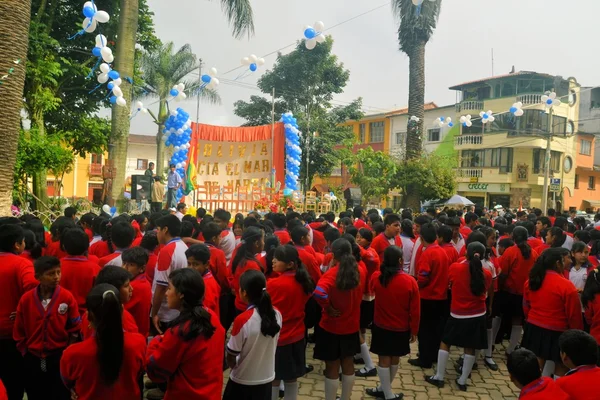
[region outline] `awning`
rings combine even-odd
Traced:
[[[315,184],[312,189],[312,191],[315,191],[319,193],[330,193],[330,190],[328,185],[324,184]]]
[[[583,199],[584,202],[589,204],[591,208],[600,208],[600,200],[587,200]]]

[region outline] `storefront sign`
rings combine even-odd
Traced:
[[[477,192],[500,193],[508,193],[510,190],[510,184],[501,184],[491,183],[493,184],[485,183],[460,183],[458,189],[459,191],[466,192]]]

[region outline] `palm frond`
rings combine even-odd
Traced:
[[[421,6],[419,13],[417,13],[417,9],[411,0],[394,0],[392,3],[392,11],[399,23],[398,36],[400,50],[408,54],[412,51],[415,43],[427,43],[430,39],[437,24],[441,8],[441,0],[429,1],[424,1]]]
[[[221,6],[231,26],[233,35],[235,38],[240,39],[245,35],[252,36],[254,32],[253,12],[250,0],[221,0]]]

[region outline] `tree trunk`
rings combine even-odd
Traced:
[[[0,215],[11,215],[11,211],[14,171],[16,160],[20,127],[20,112],[23,105],[23,93],[28,46],[31,0],[1,0],[0,5],[0,76],[7,74],[10,69],[14,67],[14,72],[4,79],[0,85],[0,136],[2,140],[2,150],[0,154]],[[20,60],[20,64],[14,64],[15,60]]]
[[[425,41],[420,41],[415,44],[409,56],[409,103],[408,116],[415,116],[419,118],[419,122],[415,123],[409,120],[407,127],[406,152],[406,160],[420,158],[422,153],[423,139],[424,111],[425,75]],[[419,188],[414,185],[410,185],[405,193],[407,206],[416,212],[420,212],[420,197]]]
[[[166,99],[160,99],[159,103],[158,124],[158,130],[156,138],[157,147],[156,166],[156,175],[164,178],[165,162],[165,144],[163,140],[164,133],[163,135],[164,124],[168,116],[166,105]]]
[[[130,127],[129,113],[132,98],[131,93],[132,88],[130,83],[124,78],[133,77],[134,71],[135,46],[138,23],[138,0],[120,0],[120,15],[114,68],[120,73],[123,82],[121,86],[127,105],[123,107],[113,104],[111,135],[109,149],[109,157],[116,169],[116,175],[112,187],[112,201],[123,200],[129,131]]]
[[[47,173],[46,168],[37,172],[33,176],[33,194],[37,197],[36,204],[36,210],[41,211],[46,210],[49,203],[49,199],[47,185]],[[32,117],[32,121],[37,128],[37,135],[41,137],[45,137],[45,126],[43,112],[37,111]],[[54,196],[59,196],[61,191],[54,191]]]

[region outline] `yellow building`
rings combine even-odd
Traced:
[[[575,178],[576,141],[574,135],[578,128],[579,98],[580,86],[574,78],[564,79],[560,77],[535,72],[522,71],[465,83],[449,88],[457,91],[459,100],[456,105],[457,117],[469,114],[474,118],[472,127],[461,126],[461,133],[455,137],[454,147],[460,154],[457,172],[458,192],[478,204],[489,206],[500,205],[507,207],[541,207],[544,179],[545,153],[547,146],[546,136],[551,132],[551,143],[550,176],[553,184],[549,195],[549,205],[562,210],[561,205],[574,190]],[[553,108],[552,120],[540,98],[548,91],[555,91],[562,104]],[[478,113],[490,110],[496,114],[494,122],[483,125]],[[517,117],[508,111],[515,102],[521,102],[524,115]]]

